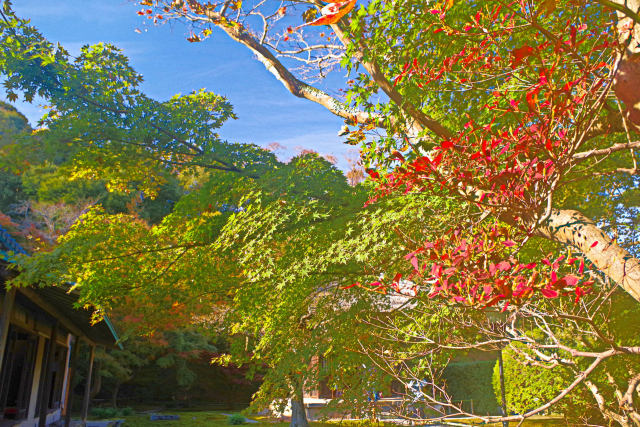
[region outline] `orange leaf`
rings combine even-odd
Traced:
[[[337,22],[354,8],[357,0],[351,0],[349,1],[331,3],[324,7],[323,7],[321,11],[322,15],[321,17],[307,24],[316,26],[323,25],[329,25],[333,24]]]
[[[519,64],[523,62],[526,57],[532,56],[535,52],[533,48],[527,45],[521,47],[512,51],[512,65],[511,63],[512,68],[516,68]]]

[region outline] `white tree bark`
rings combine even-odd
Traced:
[[[621,6],[627,10],[617,10],[618,21],[617,26],[619,41],[624,48],[624,50],[614,82],[614,89],[617,96],[626,105],[626,113],[628,120],[636,126],[640,126],[640,22],[637,22],[638,17],[637,15],[640,10],[640,0],[612,0],[612,3]],[[629,12],[637,14],[631,17]]]
[[[635,299],[640,302],[640,261],[620,246],[597,226],[592,220],[575,210],[563,210],[553,209],[548,220],[535,231],[537,235],[574,247],[584,254],[595,266],[625,290]]]

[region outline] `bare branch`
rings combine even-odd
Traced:
[[[633,141],[635,142],[618,143],[604,149],[596,149],[588,151],[578,153],[574,154],[572,158],[575,160],[584,160],[588,158],[600,156],[606,156],[612,154],[612,153],[629,149],[640,149],[640,141]]]
[[[385,122],[384,117],[352,108],[329,94],[296,78],[287,67],[283,65],[269,49],[258,41],[243,24],[229,21],[221,14],[212,10],[208,10],[203,13],[204,17],[196,17],[192,16],[186,17],[192,21],[203,21],[214,24],[235,41],[249,48],[266,68],[273,75],[284,85],[287,90],[297,97],[306,99],[322,105],[332,113],[351,123],[373,123],[379,127],[383,127]]]

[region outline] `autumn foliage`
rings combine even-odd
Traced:
[[[379,185],[377,198],[396,191],[427,191],[454,197],[507,224],[503,226],[472,221],[435,241],[425,242],[406,257],[412,264],[411,281],[419,277],[430,297],[441,296],[454,302],[485,307],[501,302],[520,304],[537,294],[550,298],[571,294],[577,300],[585,293],[592,282],[585,277],[584,260],[562,255],[553,260],[546,258],[537,263],[519,263],[517,253],[551,213],[551,197],[564,178],[578,163],[573,154],[587,142],[599,110],[610,108],[606,103],[613,71],[610,59],[615,53],[617,43],[607,26],[590,26],[568,20],[551,32],[541,27],[530,40],[513,45],[525,21],[537,19],[545,10],[532,11],[528,1],[486,5],[462,25],[452,26],[447,19],[447,8],[429,10],[440,19],[428,31],[453,37],[463,37],[475,42],[442,59],[439,68],[428,67],[416,60],[408,61],[394,81],[395,85],[407,81],[426,91],[436,82],[446,81],[459,86],[461,90],[482,91],[489,95],[480,117],[467,117],[462,130],[432,145],[429,153],[408,160],[398,151],[394,152],[395,168],[384,175],[370,169],[370,175]]]

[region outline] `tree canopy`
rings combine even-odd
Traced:
[[[609,322],[637,319],[640,282],[638,254],[637,81],[638,3],[617,1],[368,2],[352,9],[353,1],[329,10],[316,1],[215,2],[142,0],[140,13],[158,23],[181,19],[193,26],[189,42],[203,41],[216,27],[249,49],[294,95],[315,101],[346,120],[349,142],[359,144],[371,184],[351,188],[342,174],[316,154],[301,155],[285,165],[260,147],[224,141],[217,131],[234,114],[228,100],[201,90],[160,103],[139,91],[140,77],[117,48],[106,44],[84,47],[77,59],[46,41],[36,29],[14,16],[5,2],[0,61],[10,95],[43,96],[51,105],[42,122],[47,128],[34,143],[60,148],[60,163],[76,179],[100,179],[110,191],[137,195],[139,202],[157,197],[163,185],[179,184],[178,201],[150,222],[135,212],[112,213],[97,205],[81,217],[50,252],[25,260],[16,284],[65,280],[75,282],[85,301],[103,311],[131,305],[140,313],[129,320],[147,329],[196,322],[223,325],[235,339],[232,354],[239,360],[256,360],[271,368],[257,400],[265,405],[273,399],[300,398],[302,387],[322,374],[308,368],[313,355],[331,355],[336,362],[330,376],[337,386],[354,389],[350,402],[363,402],[374,384],[389,375],[421,386],[404,416],[421,404],[447,418],[451,410],[469,416],[438,383],[441,370],[457,350],[498,350],[508,345],[528,363],[562,371],[566,381],[535,408],[522,404],[520,414],[502,417],[481,416],[484,421],[517,420],[539,413],[585,385],[604,419],[623,424],[637,422],[638,344],[627,330],[607,327]],[[313,86],[283,58],[298,59],[316,78],[342,65],[350,74],[346,98],[340,100]],[[630,367],[607,386],[598,372],[613,359]],[[603,404],[603,392],[617,397],[618,407]],[[361,363],[376,369],[357,370]],[[331,24],[331,31],[313,24]]]

